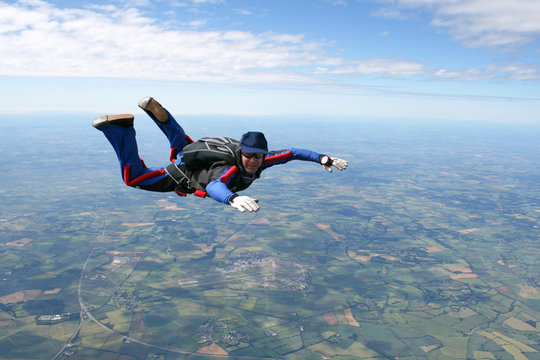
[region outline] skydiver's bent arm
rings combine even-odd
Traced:
[[[217,180],[211,181],[206,187],[207,194],[217,201],[230,205],[234,208],[242,212],[246,211],[258,211],[259,209],[258,200],[245,196],[240,196],[232,191],[235,190],[241,190],[247,188],[251,182],[245,183],[240,179],[239,168],[235,166],[231,166],[226,169]]]
[[[239,170],[237,166],[231,166],[224,171],[219,178],[213,181],[209,182],[206,187],[206,191],[210,197],[217,201],[221,202],[225,204],[229,204],[230,200],[235,194],[227,187],[229,184],[237,174]]]

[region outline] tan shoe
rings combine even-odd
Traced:
[[[146,97],[139,102],[138,106],[145,111],[150,114],[156,119],[160,122],[163,123],[169,120],[169,116],[167,112],[154,98],[150,97]]]
[[[134,116],[130,114],[121,114],[119,115],[105,115],[97,118],[92,122],[92,126],[96,128],[96,129],[100,129],[106,126],[111,125],[115,125],[120,126],[126,128],[133,127],[134,120]]]

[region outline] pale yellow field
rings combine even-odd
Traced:
[[[215,355],[228,355],[228,352],[216,343],[213,343],[210,345],[202,348],[198,350],[197,349],[197,353]]]

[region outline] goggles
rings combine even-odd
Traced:
[[[253,158],[257,159],[261,159],[266,155],[262,153],[246,153],[242,152],[242,154],[245,158],[249,159]]]

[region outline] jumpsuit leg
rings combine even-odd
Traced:
[[[176,155],[180,153],[185,146],[190,143],[182,127],[178,123],[168,110],[159,105],[168,115],[168,119],[163,122],[159,121],[152,112],[147,110],[143,108],[143,109],[150,117],[156,124],[165,135],[169,141],[171,150],[171,161],[174,161],[176,159]]]
[[[166,171],[162,168],[147,168],[139,157],[136,139],[136,133],[133,127],[126,128],[111,124],[100,129],[104,134],[111,144],[117,155],[120,165],[122,177],[127,186],[144,185],[151,185],[167,176]]]

